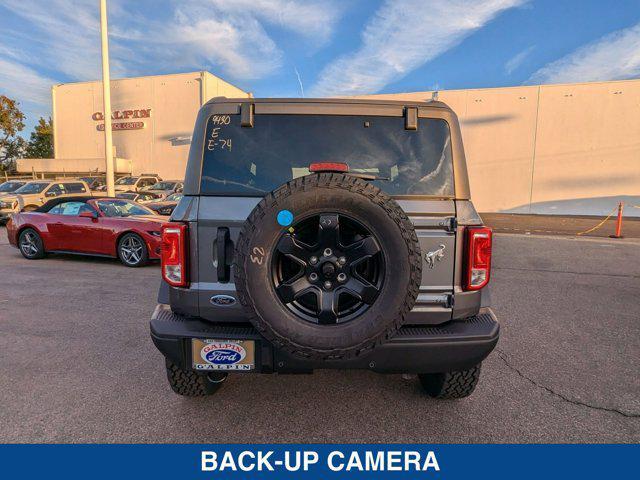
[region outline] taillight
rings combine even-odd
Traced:
[[[479,290],[488,284],[490,277],[492,242],[492,232],[491,228],[485,227],[467,227],[466,232],[465,259],[464,290]]]
[[[179,223],[167,223],[162,226],[161,261],[162,277],[169,285],[179,287],[184,287],[188,286],[187,271],[187,231],[188,233],[187,225]]]
[[[314,173],[323,172],[349,172],[349,167],[346,163],[332,162],[317,162],[309,165],[309,171]]]

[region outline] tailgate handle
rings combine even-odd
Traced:
[[[226,227],[221,227],[217,229],[217,236],[215,249],[216,257],[217,279],[221,282],[228,282],[230,278],[230,255],[228,257],[227,252],[231,243],[230,238],[229,229]]]

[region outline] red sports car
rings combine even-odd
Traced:
[[[46,253],[72,253],[88,255],[118,257],[125,266],[136,267],[144,265],[151,259],[160,258],[161,238],[161,225],[167,221],[167,217],[160,216],[146,207],[124,199],[91,197],[70,197],[51,200],[33,212],[23,212],[12,215],[7,225],[9,243],[19,249],[26,259],[43,258]]]

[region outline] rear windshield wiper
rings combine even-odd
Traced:
[[[376,174],[353,172],[349,172],[346,174],[351,175],[365,180],[372,181],[389,181],[392,180],[388,177],[383,177],[375,175]]]

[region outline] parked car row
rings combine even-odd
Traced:
[[[181,192],[183,188],[183,182],[179,180],[163,180],[156,175],[141,175],[139,176],[128,176],[119,178],[115,183],[114,187],[116,192],[136,192],[138,193],[147,192],[155,194],[160,198],[164,198],[171,194]],[[106,186],[101,186],[99,190],[106,190]]]
[[[105,177],[97,176],[87,176],[76,179],[52,180],[13,180],[0,184],[0,222],[6,221],[11,214],[23,211],[32,211],[43,205],[52,198],[63,198],[92,195],[106,191],[106,182]],[[164,204],[152,209],[162,215],[170,215],[177,202],[174,196],[171,200],[167,198],[177,193],[181,193],[183,188],[182,180],[163,180],[156,175],[144,175],[136,176],[125,176],[118,179],[115,183],[115,189],[118,197],[140,203],[155,202],[160,202]]]
[[[90,195],[91,193],[90,189],[86,182],[81,180],[37,180],[30,181],[9,193],[0,194],[0,221],[7,220],[11,214],[23,211],[32,211],[43,205],[49,200],[53,198],[66,198],[79,196]]]
[[[116,197],[108,197],[101,191],[107,188],[104,176],[88,176],[77,179],[51,180],[12,180],[0,184],[0,221],[7,220],[7,232],[10,244],[19,249],[23,256],[28,259],[42,258],[48,253],[64,253],[116,257],[126,266],[137,267],[160,257],[161,227],[182,197],[183,182],[178,180],[162,180],[157,175],[123,176],[116,181]]]
[[[144,265],[150,260],[159,258],[161,250],[161,227],[168,219],[141,205],[125,199],[109,197],[79,196],[52,199],[36,209],[13,214],[6,225],[9,243],[20,250],[24,257],[31,260],[43,258],[47,253],[68,253],[119,258],[122,263],[129,267],[138,267]]]

